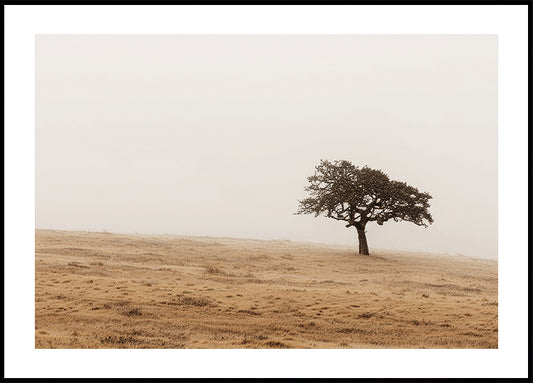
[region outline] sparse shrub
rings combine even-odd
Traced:
[[[411,320],[411,323],[417,326],[422,325],[430,325],[431,323],[430,321],[422,320],[421,321],[417,320],[413,320],[412,322]]]
[[[141,316],[142,314],[142,313],[139,308],[133,308],[126,312],[126,315],[129,316]]]
[[[96,266],[104,266],[104,263],[100,261],[101,262],[94,262],[90,263],[91,265]]]
[[[210,274],[222,274],[222,270],[217,267],[213,265],[206,265],[205,268],[206,272]]]
[[[239,310],[236,312],[240,313],[244,313],[246,314],[253,315],[257,316],[262,315],[261,313],[256,311],[250,310]]]
[[[71,266],[81,268],[89,268],[88,266],[80,264],[77,262],[70,262],[69,261],[68,266]]]
[[[470,336],[477,337],[481,337],[484,335],[470,331],[466,332],[460,333],[460,335]]]
[[[204,297],[196,297],[184,296],[179,298],[177,304],[179,305],[196,306],[201,307],[211,305],[211,301],[208,299]]]
[[[224,276],[229,277],[235,277],[239,275],[233,273],[229,273],[224,271],[218,267],[214,265],[208,265],[204,266],[205,270],[208,274]]]

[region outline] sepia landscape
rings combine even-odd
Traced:
[[[36,230],[35,348],[498,348],[498,332],[497,261],[460,256],[373,250],[369,256],[357,254],[355,247],[284,241],[162,235],[155,236],[101,232]]]
[[[498,349],[498,39],[496,35],[277,35],[42,35],[35,36],[35,347],[41,349],[283,349],[435,349]]]

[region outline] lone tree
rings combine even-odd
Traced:
[[[348,161],[333,161],[321,160],[320,164],[315,169],[315,174],[307,178],[310,184],[304,189],[309,192],[310,197],[299,201],[299,208],[296,214],[313,214],[317,216],[321,214],[329,218],[347,222],[346,227],[354,226],[357,230],[359,242],[359,254],[369,255],[365,227],[368,222],[376,221],[379,226],[392,219],[397,222],[402,221],[412,222],[417,225],[426,227],[433,222],[432,216],[428,211],[429,205],[428,200],[432,198],[428,193],[420,192],[417,188],[410,186],[403,182],[391,180],[384,172],[366,167],[358,168]]]

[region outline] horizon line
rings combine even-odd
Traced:
[[[35,227],[35,231],[39,230],[44,231],[82,232],[86,233],[107,234],[130,235],[159,236],[169,236],[184,237],[203,238],[245,240],[250,240],[264,242],[289,242],[294,243],[331,246],[344,247],[348,248],[352,247],[351,245],[338,243],[309,241],[285,239],[280,238],[274,239],[267,239],[251,237],[247,237],[212,235],[194,235],[180,234],[169,232],[154,233],[142,232],[120,231],[113,231],[105,229],[99,230],[83,230],[44,228]],[[498,262],[498,258],[485,258],[466,255],[458,252],[454,254],[447,252],[436,253],[436,252],[417,250],[395,249],[375,248],[374,251],[407,253],[422,254],[428,254],[438,256],[461,257],[493,261]],[[355,244],[353,248],[357,254],[357,247]]]

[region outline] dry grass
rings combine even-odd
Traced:
[[[37,230],[36,235],[36,320],[35,337],[38,348],[498,348],[497,262],[463,257],[386,252],[377,252],[369,257],[356,255],[352,248],[276,241],[241,240],[224,238],[123,235],[118,234]]]

